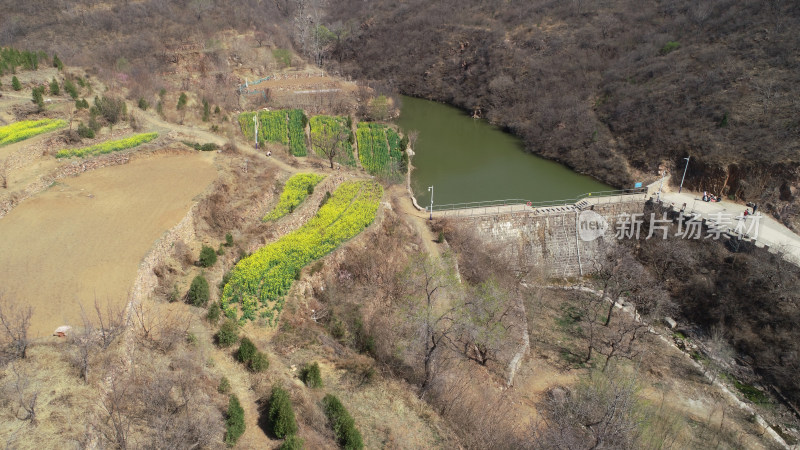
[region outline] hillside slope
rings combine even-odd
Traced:
[[[692,155],[685,184],[693,189],[720,192],[750,201],[772,203],[766,207],[785,220],[797,211],[794,194],[800,160],[800,125],[797,94],[800,11],[797,2],[718,1],[697,3],[683,0],[638,2],[623,0],[603,2],[499,1],[377,1],[366,4],[335,0],[330,10],[330,23],[349,23],[347,37],[333,47],[331,61],[356,76],[387,81],[403,93],[450,103],[483,116],[523,137],[528,150],[558,160],[621,188],[646,178],[655,178],[660,164],[665,163],[674,172],[683,172],[683,158]]]

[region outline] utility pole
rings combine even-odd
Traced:
[[[682,158],[686,160],[685,170],[684,171],[679,189],[679,194],[682,190],[682,186],[683,184],[690,159],[690,155],[689,157],[684,158]]]
[[[254,128],[255,144],[255,148],[258,149],[259,148],[258,143],[258,111],[254,116]]]
[[[434,187],[432,186],[428,187],[428,189],[431,194],[430,216],[429,220],[432,220],[432,214],[434,202],[433,198],[434,190],[433,192]]]

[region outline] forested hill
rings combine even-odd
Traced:
[[[390,81],[403,93],[451,103],[472,112],[479,107],[485,117],[523,137],[528,150],[565,162],[576,169],[623,188],[642,176],[635,169],[655,176],[660,161],[671,162],[674,171],[683,171],[682,157],[693,156],[686,183],[695,189],[720,190],[724,187],[740,198],[773,202],[773,212],[792,213],[788,201],[778,201],[783,186],[783,200],[791,200],[790,188],[797,180],[800,157],[800,67],[797,50],[800,46],[800,3],[793,1],[608,0],[604,2],[532,0],[425,0],[352,2],[347,0],[332,0],[329,22],[350,23],[350,35],[340,41],[330,61],[355,76]]]

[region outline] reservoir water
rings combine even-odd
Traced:
[[[434,200],[436,205],[455,203],[515,199],[525,199],[533,202],[573,198],[584,193],[614,189],[590,177],[578,174],[562,165],[525,152],[519,139],[481,120],[475,120],[456,108],[426,100],[403,96],[401,116],[398,123],[403,131],[416,130],[420,132],[414,149],[412,181],[412,188],[420,205],[427,206],[431,202],[427,186],[434,186]]]

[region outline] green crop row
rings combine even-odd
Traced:
[[[290,146],[290,150],[294,156],[306,156],[305,127],[307,119],[302,110],[294,109],[290,110],[284,110],[249,112],[241,113],[238,118],[241,130],[246,139],[250,141],[254,141],[254,116],[258,113],[258,141],[261,146],[265,142],[275,142]]]
[[[29,120],[12,123],[12,124],[0,127],[0,146],[2,146],[27,139],[36,135],[62,128],[68,126],[64,120],[48,119],[40,120]]]
[[[386,134],[387,140],[389,147],[389,153],[391,158],[398,161],[402,160],[402,154],[404,150],[401,147],[401,139],[397,132],[390,128],[386,128]]]
[[[258,111],[258,140],[260,145],[266,142],[275,142],[284,144],[288,144],[288,132],[286,110],[277,110],[275,111]],[[239,123],[242,131],[246,139],[250,140],[254,140],[254,123],[253,118],[256,113],[252,112],[247,112],[239,115]]]
[[[298,109],[293,109],[288,111],[289,123],[290,149],[293,156],[307,156],[307,150],[305,134],[305,128],[307,121],[307,119],[303,111]]]
[[[340,142],[337,154],[334,160],[341,164],[351,166],[356,166],[352,143],[353,141],[353,134],[348,124],[348,118],[339,116],[329,116],[321,115],[310,118],[310,126],[312,141],[312,146],[316,154],[324,158],[327,157],[321,149],[314,145],[320,138],[323,132],[327,130],[330,135],[336,136],[345,131],[346,137],[345,141]]]
[[[242,132],[246,140],[250,141],[254,141],[254,123],[253,118],[256,114],[253,112],[242,112],[238,117],[238,121]]]
[[[282,192],[278,203],[273,210],[264,217],[263,221],[277,220],[282,217],[291,212],[302,203],[313,189],[325,176],[309,173],[301,173],[293,176],[287,181]]]
[[[259,113],[259,141],[278,142],[284,144],[288,144],[288,129],[286,121],[286,112],[282,110],[276,111],[263,111]]]
[[[230,274],[230,278],[223,290],[221,305],[227,317],[237,318],[237,303],[241,309],[241,320],[255,320],[257,311],[261,310],[260,316],[275,326],[284,303],[284,297],[304,266],[336,249],[339,245],[357,235],[373,222],[383,193],[381,185],[373,181],[353,181],[343,183],[336,189],[331,197],[306,224],[275,242],[260,249],[250,256],[239,261]]]
[[[382,124],[372,123],[360,122],[357,129],[357,133],[359,149],[359,156],[363,167],[371,174],[375,175],[388,173],[392,168],[390,161],[389,148],[387,142],[386,126]]]
[[[151,141],[158,137],[158,133],[154,132],[150,133],[145,133],[131,136],[127,138],[103,142],[92,146],[75,149],[65,149],[57,152],[56,157],[60,158],[77,156],[78,157],[85,157],[109,153],[126,149],[132,148]]]

